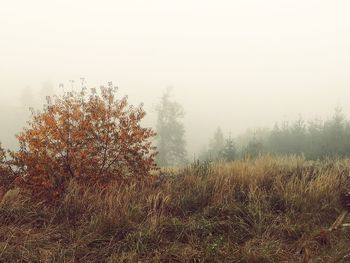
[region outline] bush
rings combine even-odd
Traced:
[[[6,151],[1,147],[1,143],[0,145],[0,197],[2,196],[1,192],[4,192],[8,190],[12,185],[14,178],[14,176],[12,172],[9,167],[9,161],[6,160]]]
[[[0,146],[0,179],[1,183],[3,179],[6,174],[5,157],[5,150],[1,147],[1,143]]]
[[[117,89],[110,82],[108,87],[101,87],[99,92],[92,88],[89,92],[84,88],[77,92],[71,92],[58,96],[47,98],[47,102],[42,111],[32,112],[32,118],[27,128],[17,136],[20,144],[20,150],[11,153],[13,160],[18,169],[20,175],[16,181],[20,187],[28,190],[34,197],[50,201],[59,199],[64,194],[69,182],[72,178],[83,184],[95,184],[103,186],[114,180],[122,180],[128,177],[139,178],[149,175],[150,171],[155,167],[154,160],[155,153],[150,141],[155,134],[152,129],[141,127],[140,122],[146,114],[141,105],[138,107],[128,106],[127,96],[119,100],[115,97]]]

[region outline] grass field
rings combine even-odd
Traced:
[[[332,232],[327,231],[342,210],[339,200],[339,193],[350,187],[350,160],[345,160],[314,162],[295,157],[277,157],[263,156],[255,160],[236,161],[231,163],[194,164],[187,167],[164,171],[166,175],[162,181],[158,179],[120,185],[112,185],[102,192],[95,189],[81,189],[73,183],[63,203],[58,207],[48,207],[42,204],[32,203],[15,189],[8,192],[2,197],[0,208],[0,262],[252,262],[261,263],[270,262],[350,262],[350,229],[342,228]]]

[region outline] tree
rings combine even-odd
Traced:
[[[231,161],[235,160],[236,156],[236,150],[234,140],[233,140],[230,135],[229,138],[225,140],[225,144],[222,153],[222,158],[226,161]]]
[[[235,138],[235,144],[237,151],[237,153],[238,151],[240,156],[244,156],[245,151],[247,147],[253,140],[257,140],[267,145],[269,144],[269,139],[271,132],[268,128],[253,128],[247,129],[244,133],[240,135]]]
[[[320,119],[316,118],[308,122],[307,130],[305,148],[306,146],[305,155],[307,159],[313,159],[315,159],[313,160],[320,158],[324,154],[325,148],[324,150],[323,140],[324,122]]]
[[[256,137],[253,137],[253,138],[248,144],[245,149],[244,148],[243,155],[244,157],[255,158],[257,157],[264,152],[264,147],[263,142]]]
[[[301,114],[298,119],[294,122],[292,127],[290,129],[290,137],[291,135],[290,144],[290,152],[288,153],[296,154],[298,155],[305,154],[306,149],[305,145],[306,137],[306,128],[305,123],[301,116]]]
[[[180,121],[184,116],[184,111],[181,105],[171,99],[170,89],[167,89],[163,95],[156,109],[158,116],[156,129],[157,131],[157,149],[158,147],[157,163],[161,166],[165,166],[182,164],[186,162],[187,153],[186,148],[185,138],[184,137],[185,133],[184,124]]]
[[[324,123],[323,136],[323,142],[325,149],[324,155],[330,157],[343,157],[346,155],[347,147],[349,144],[349,139],[348,135],[346,131],[346,120],[344,116],[340,107],[335,107],[334,114],[332,118]]]
[[[217,129],[215,132],[214,136],[210,142],[209,145],[209,153],[210,159],[215,160],[220,159],[222,156],[222,151],[224,150],[225,142],[224,136],[222,131],[221,128],[217,128]]]
[[[27,128],[17,136],[20,144],[20,150],[12,152],[12,157],[20,172],[16,183],[21,187],[30,191],[33,196],[50,201],[61,197],[65,192],[68,182],[72,179],[84,184],[106,185],[112,180],[123,180],[130,176],[139,178],[149,175],[150,170],[155,167],[154,160],[155,153],[150,141],[155,134],[152,129],[140,127],[140,122],[146,114],[141,105],[138,107],[128,106],[127,96],[120,100],[116,98],[116,89],[110,82],[108,87],[101,87],[98,93],[94,88],[89,92],[83,87],[80,92],[69,92],[49,99],[42,111],[34,112]]]

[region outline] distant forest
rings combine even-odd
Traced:
[[[314,160],[318,159],[350,157],[350,122],[342,112],[342,108],[336,107],[333,116],[327,120],[317,119],[309,121],[303,120],[301,116],[294,122],[285,121],[278,123],[271,129],[261,129],[251,130],[233,140],[231,137],[225,138],[219,127],[209,144],[208,150],[202,151],[197,159],[202,160],[232,160],[241,158],[252,157],[267,153],[275,155],[302,155],[307,159]]]

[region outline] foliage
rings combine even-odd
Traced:
[[[276,127],[271,133],[267,144],[268,150],[274,153],[281,154],[304,154],[309,159],[313,159],[331,157],[333,158],[340,157],[350,156],[350,126],[342,113],[340,108],[336,108],[333,116],[331,119],[324,121],[318,119],[310,121],[307,126],[301,118],[291,125],[287,123],[280,128]]]
[[[224,147],[222,151],[222,156],[223,160],[228,161],[232,161],[236,159],[236,149],[234,141],[231,136],[225,140],[225,144]]]
[[[236,157],[236,147],[234,141],[230,135],[228,138],[225,138],[223,133],[220,127],[218,127],[215,132],[212,139],[210,141],[208,147],[208,149],[203,149],[200,153],[198,157],[199,160],[204,161],[231,161],[235,159]]]
[[[17,182],[19,186],[30,191],[33,196],[47,200],[60,198],[67,188],[68,182],[72,179],[84,184],[94,184],[105,185],[114,180],[121,180],[126,177],[130,176],[139,178],[149,175],[150,170],[154,167],[154,152],[150,140],[155,134],[152,129],[141,127],[140,122],[145,115],[142,105],[138,107],[128,106],[127,97],[116,99],[116,89],[110,82],[108,87],[101,87],[99,93],[94,89],[87,91],[85,87],[78,92],[69,92],[59,96],[49,97],[42,111],[34,112],[27,128],[17,136],[20,144],[20,150],[12,152],[12,158],[20,173]]]
[[[6,169],[5,168],[5,154],[6,154],[4,149],[2,147],[0,143],[0,175],[2,175]]]
[[[248,144],[245,148],[243,152],[243,157],[254,158],[258,157],[259,156],[263,153],[264,153],[264,146],[263,142],[256,137],[253,137],[253,138]]]
[[[213,160],[217,160],[221,159],[222,155],[222,152],[224,148],[225,142],[224,136],[222,131],[221,128],[217,128],[217,129],[215,132],[213,137],[209,143],[209,149],[208,154],[210,159]]]
[[[15,176],[12,171],[10,167],[10,163],[7,159],[6,152],[2,147],[0,142],[0,192],[2,188],[7,190],[11,187],[14,180]]]
[[[337,158],[350,157],[350,121],[346,119],[342,112],[341,108],[337,107],[333,116],[329,119],[324,121],[317,118],[306,123],[300,116],[295,122],[290,123],[284,120],[281,124],[276,123],[273,129],[267,132],[266,131],[255,134],[248,140],[244,140],[244,145],[241,150],[241,155],[245,156],[247,152],[251,152],[250,156],[255,156],[260,152],[266,152],[278,155],[303,155],[308,159],[312,160],[330,158]],[[242,145],[242,135],[238,140],[238,144]]]
[[[159,152],[157,156],[157,163],[161,166],[168,166],[182,164],[186,162],[187,153],[186,148],[185,138],[184,137],[185,133],[184,124],[180,121],[184,116],[184,111],[181,105],[172,100],[169,88],[163,95],[160,102],[156,108],[158,115],[156,130],[157,130],[157,147]]]

